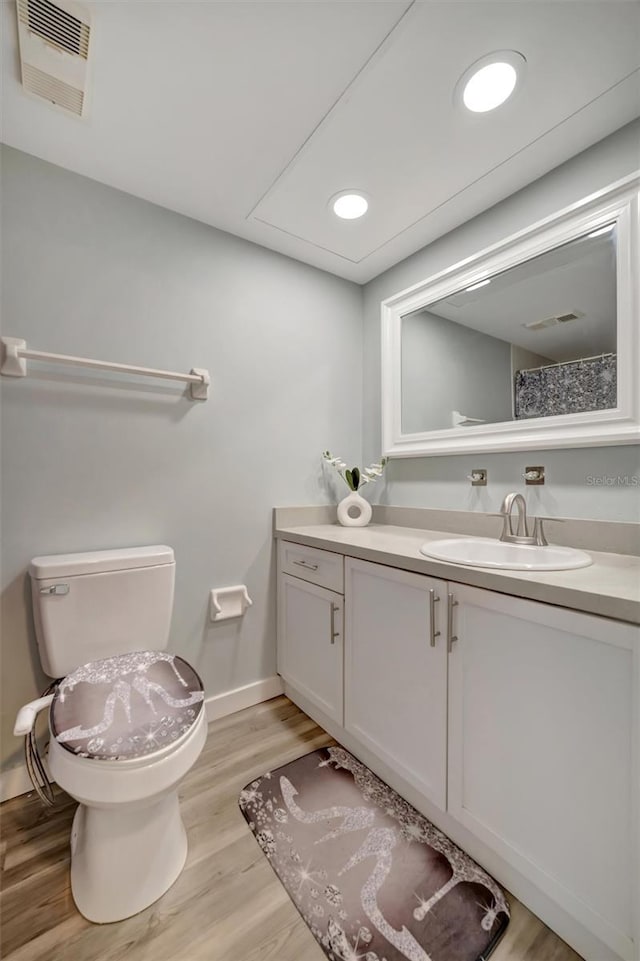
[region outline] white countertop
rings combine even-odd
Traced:
[[[376,524],[361,528],[342,527],[338,523],[276,528],[275,535],[283,539],[443,579],[634,623],[640,624],[640,557],[628,555],[588,551],[594,562],[590,567],[566,571],[540,571],[532,572],[488,569],[443,562],[421,555],[419,549],[425,542],[446,538],[463,537],[468,535]]]

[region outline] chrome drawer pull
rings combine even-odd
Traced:
[[[312,571],[318,571],[318,564],[312,564],[303,560],[299,560],[297,561],[293,561],[294,564],[301,566]]]
[[[339,611],[339,607],[332,603],[331,606],[331,619],[330,626],[331,640],[331,644],[334,645],[335,643],[335,638],[339,636],[340,632],[335,630],[335,614]]]
[[[436,594],[434,589],[430,589],[429,592],[430,620],[430,647],[436,647],[436,639],[441,633],[439,630],[435,632],[435,603],[439,602],[440,598]]]
[[[453,634],[453,608],[459,605],[455,599],[453,593],[448,593],[447,626],[447,652],[451,654],[453,642],[458,641],[458,636]]]

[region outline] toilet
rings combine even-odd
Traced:
[[[37,557],[29,564],[39,657],[46,675],[60,680],[54,693],[31,702],[18,712],[14,734],[28,735],[40,710],[48,709],[50,738],[47,766],[54,781],[79,803],[71,832],[71,889],[77,908],[88,920],[99,923],[114,922],[138,913],[162,896],[180,875],[186,859],[187,839],[179,808],[178,787],[203,750],[207,732],[203,686],[196,672],[184,659],[166,652],[173,604],[176,559],[170,546],[156,546]]]

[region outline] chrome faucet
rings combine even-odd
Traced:
[[[529,528],[525,498],[519,493],[513,492],[506,495],[502,504],[500,512],[503,517],[503,529],[499,541],[524,545],[546,546],[548,542],[545,537],[543,527],[543,518],[534,518],[534,525],[533,534],[529,535]],[[517,522],[515,534],[513,530],[513,508],[517,508]]]

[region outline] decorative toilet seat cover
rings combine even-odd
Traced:
[[[139,651],[90,662],[78,668],[62,680],[57,689],[51,706],[50,719],[52,734],[63,747],[79,756],[102,760],[120,760],[152,755],[179,739],[191,729],[203,708],[204,692],[201,680],[192,667],[180,657],[160,651]]]

